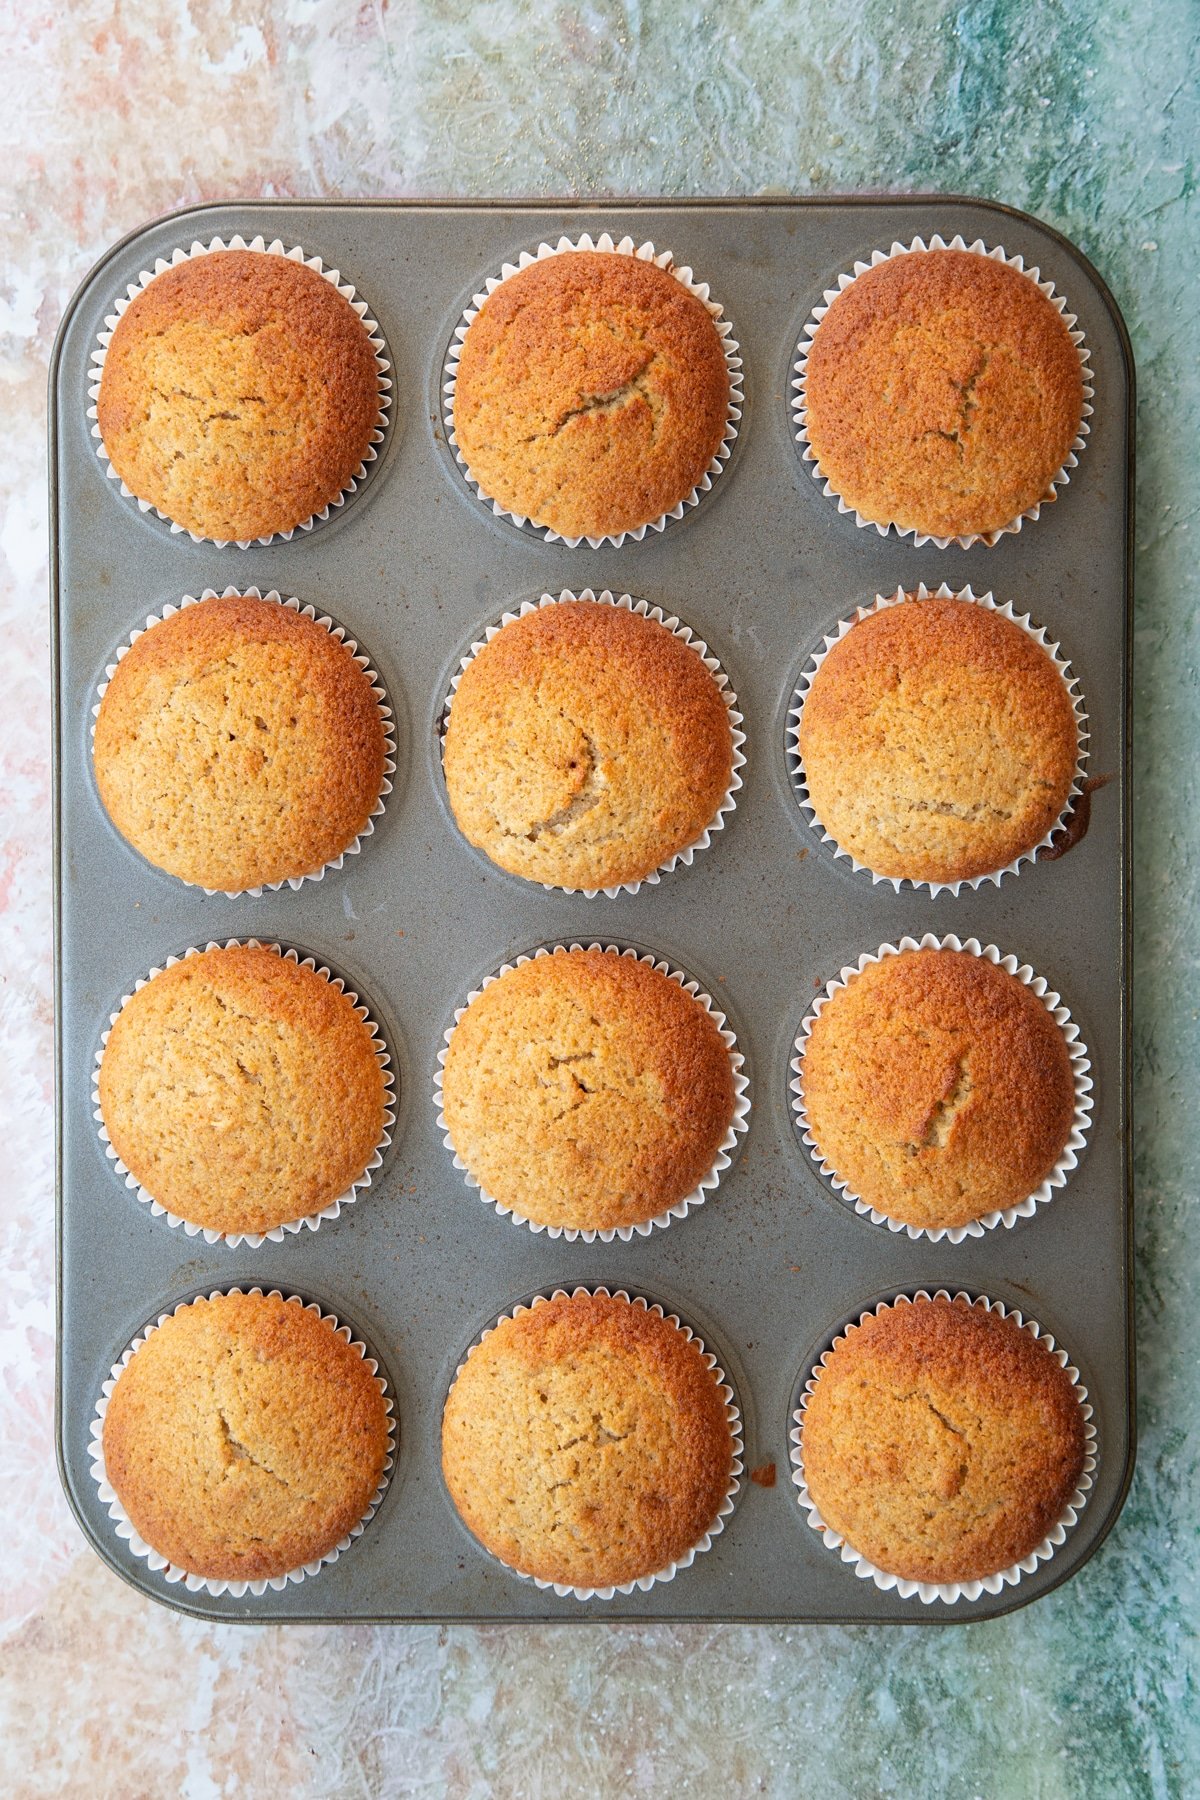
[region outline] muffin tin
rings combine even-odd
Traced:
[[[726,1620],[954,1622],[1010,1612],[1079,1570],[1117,1517],[1133,1466],[1133,1369],[1128,1111],[1128,697],[1133,373],[1125,330],[1106,290],[1080,252],[1043,225],[989,202],[921,198],[581,205],[259,203],[204,207],[143,229],[110,252],[75,296],[59,332],[50,381],[55,684],[59,1305],[58,1444],[64,1486],[87,1537],[108,1564],[152,1598],[206,1617],[258,1620]],[[1033,1318],[1070,1352],[1094,1404],[1099,1458],[1088,1506],[1056,1555],[1001,1594],[930,1606],[858,1579],[809,1527],[788,1474],[796,1387],[843,1324],[886,1297],[923,1288],[986,1294]],[[836,858],[800,809],[788,762],[787,717],[811,653],[855,606],[920,582],[991,590],[1060,641],[1079,679],[1091,729],[1089,774],[1113,777],[1092,799],[1090,828],[1067,854],[956,897],[877,885]],[[463,1351],[497,1314],[536,1293],[600,1282],[663,1303],[698,1329],[726,1372],[744,1417],[747,1477],[714,1548],[671,1582],[586,1604],[515,1578],[486,1555],[457,1520],[439,1474],[440,1409]],[[871,250],[937,232],[1000,245],[1052,278],[1086,333],[1097,388],[1088,444],[1055,506],[993,548],[941,549],[859,530],[814,483],[794,440],[788,399],[798,341],[821,292]],[[234,585],[293,594],[348,630],[378,669],[398,717],[395,789],[362,854],[295,891],[209,897],[152,869],[118,838],[100,808],[90,764],[91,706],[116,649],[147,616],[191,593]],[[87,416],[90,353],[117,294],[175,247],[238,233],[299,244],[350,279],[381,325],[396,378],[394,423],[359,491],[308,534],[246,550],[191,542],[119,496],[96,457]],[[442,1037],[462,996],[517,955],[567,940],[628,945],[687,971],[729,1016],[750,1075],[750,1127],[709,1205],[631,1242],[564,1243],[483,1210],[444,1147],[432,1095]],[[460,838],[444,801],[437,726],[458,659],[501,614],[543,594],[590,587],[628,594],[683,617],[722,661],[745,719],[747,761],[736,808],[695,863],[615,899],[547,892],[493,869]],[[315,1579],[242,1599],[170,1588],[116,1536],[89,1471],[89,1428],[103,1379],[145,1323],[197,1293],[240,1285],[298,1293],[337,1313],[380,1360],[396,1396],[400,1443],[391,1485],[361,1539]],[[681,519],[617,548],[567,547],[496,517],[471,492],[446,442],[441,403],[447,349],[467,304],[489,274],[540,242],[608,231],[669,250],[722,298],[745,359],[745,411],[724,477]],[[140,1206],[106,1158],[91,1113],[91,1067],[110,1013],[137,979],[189,945],[250,935],[311,954],[372,1000],[400,1085],[393,1142],[361,1202],[321,1228],[249,1249],[189,1238]],[[958,1244],[911,1241],[852,1213],[818,1174],[792,1121],[788,1088],[793,1040],[817,990],[861,954],[927,931],[977,938],[1027,962],[1063,996],[1091,1052],[1097,1105],[1086,1151],[1050,1208]]]

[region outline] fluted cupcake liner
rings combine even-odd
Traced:
[[[939,1289],[933,1294],[923,1288],[912,1295],[901,1293],[867,1311],[837,1334],[810,1373],[792,1417],[790,1462],[799,1503],[808,1515],[807,1523],[821,1534],[825,1547],[838,1552],[842,1561],[853,1566],[856,1577],[871,1580],[880,1591],[894,1591],[903,1599],[918,1598],[923,1604],[975,1602],[985,1594],[995,1596],[1052,1557],[1078,1519],[1092,1487],[1097,1460],[1097,1436],[1087,1390],[1066,1352],[1037,1322],[986,1297]],[[986,1577],[971,1581],[940,1583],[918,1582],[879,1569],[825,1522],[809,1492],[803,1469],[803,1427],[808,1402],[824,1367],[837,1348],[869,1318],[896,1306],[935,1299],[961,1300],[1008,1318],[1044,1346],[1070,1377],[1085,1421],[1085,1461],[1078,1485],[1051,1531],[1024,1559]]]
[[[1066,301],[1035,266],[1027,269],[1022,255],[1010,255],[1001,246],[987,247],[981,238],[969,244],[958,234],[948,243],[937,233],[927,241],[918,236],[906,244],[894,242],[889,251],[875,250],[868,261],[856,260],[852,273],[841,273],[836,286],[824,291],[823,303],[813,309],[797,347],[791,406],[795,439],[802,448],[802,458],[842,514],[852,514],[858,527],[873,528],[883,537],[892,529],[900,538],[911,537],[915,548],[931,544],[942,550],[952,545],[966,549],[979,542],[992,548],[1002,537],[1020,531],[1026,521],[1037,521],[1042,507],[1057,498],[1057,490],[1067,485],[1090,432],[1089,419],[1093,412],[1094,376],[1083,332],[1077,328],[1077,316],[1067,311]],[[945,249],[970,252],[1007,265],[1030,279],[1061,315],[1078,354],[1083,381],[1082,420],[1064,463],[1048,481],[1046,493],[1014,518],[991,532],[942,537],[920,532],[915,528],[870,520],[846,503],[821,467],[809,440],[807,424],[807,368],[813,337],[832,303],[863,274],[898,255]]]
[[[1019,1219],[1032,1217],[1065,1183],[1076,1166],[1090,1130],[1094,1105],[1090,1058],[1078,1028],[1060,997],[1028,964],[1019,964],[1015,955],[1005,955],[994,945],[981,946],[979,939],[927,933],[918,940],[907,936],[872,953],[863,953],[856,964],[846,966],[828,982],[801,1024],[790,1066],[794,1076],[789,1084],[796,1127],[814,1163],[839,1196],[860,1216],[897,1234],[903,1232],[912,1240],[947,1241],[955,1245],[1000,1226],[1011,1228]],[[1033,1192],[1016,1205],[988,1212],[962,1226],[932,1228],[910,1225],[882,1213],[858,1196],[825,1158],[811,1130],[803,1096],[804,1057],[815,1021],[830,999],[868,965],[905,952],[931,949],[959,952],[981,957],[1016,977],[1040,999],[1062,1031],[1071,1064],[1074,1093],[1074,1113],[1070,1135],[1051,1171]]]
[[[360,1537],[378,1508],[389,1482],[395,1459],[397,1437],[394,1402],[387,1381],[364,1343],[353,1338],[351,1326],[340,1323],[335,1314],[323,1312],[320,1306],[275,1288],[265,1291],[266,1299],[283,1299],[317,1315],[362,1357],[385,1401],[389,1432],[383,1475],[366,1511],[356,1525],[325,1555],[274,1577],[252,1580],[226,1580],[200,1576],[170,1562],[141,1538],[107,1477],[103,1448],[103,1430],[109,1402],[121,1373],[150,1336],[171,1317],[190,1306],[198,1296],[181,1302],[146,1325],[128,1346],[103,1383],[91,1425],[89,1451],[91,1474],[119,1538],[127,1542],[133,1554],[147,1562],[150,1569],[170,1585],[184,1584],[188,1592],[241,1599],[248,1593],[258,1598],[269,1589],[278,1593],[331,1565]],[[208,1300],[234,1295],[264,1296],[264,1290],[257,1286],[248,1290],[237,1286],[210,1290]]]
[[[97,702],[92,706],[92,741],[100,706],[118,666],[142,634],[187,607],[218,598],[248,598],[281,605],[318,624],[347,649],[358,667],[366,674],[379,707],[384,735],[383,779],[378,799],[361,832],[341,853],[318,869],[299,876],[237,890],[200,889],[209,896],[222,892],[226,898],[255,897],[287,887],[297,892],[306,881],[321,881],[328,870],[340,871],[347,856],[358,854],[365,839],[374,834],[376,820],[384,814],[386,797],[391,793],[396,766],[396,741],[393,711],[380,676],[343,626],[336,625],[328,615],[319,615],[311,604],[302,605],[298,599],[284,596],[273,589],[264,594],[256,587],[241,588],[230,585],[219,591],[207,587],[197,596],[183,594],[178,604],[165,605],[159,613],[149,615],[143,626],[131,632],[129,639],[116,650],[113,661],[106,666],[105,679],[97,687]],[[175,874],[169,877],[187,887],[199,886]]]
[[[444,1047],[438,1052],[433,1100],[437,1109],[437,1121],[455,1168],[464,1174],[466,1187],[476,1190],[480,1201],[529,1230],[569,1242],[630,1242],[635,1236],[646,1237],[703,1204],[730,1164],[739,1137],[747,1131],[750,1108],[749,1083],[744,1071],[744,1058],[724,1015],[697,981],[663,960],[617,944],[558,942],[520,956],[484,979],[455,1011],[453,1024],[444,1033]],[[587,949],[644,963],[674,982],[710,1014],[729,1053],[734,1085],[734,1114],[710,1170],[688,1194],[651,1218],[636,1224],[603,1229],[567,1227],[537,1223],[489,1194],[457,1154],[444,1116],[443,1071],[454,1031],[469,1006],[493,983],[529,961]]]
[[[719,1512],[700,1539],[680,1557],[658,1570],[629,1582],[599,1587],[583,1587],[552,1582],[527,1574],[484,1548],[472,1535],[472,1540],[483,1553],[522,1581],[530,1581],[542,1591],[551,1590],[560,1598],[609,1601],[617,1594],[628,1596],[636,1591],[647,1592],[656,1584],[669,1582],[681,1571],[690,1567],[696,1557],[711,1548],[713,1540],[723,1532],[740,1489],[744,1470],[741,1412],[733,1390],[715,1354],[708,1351],[701,1337],[676,1314],[665,1310],[663,1305],[622,1289],[614,1290],[603,1284],[579,1284],[569,1290],[559,1286],[499,1314],[488,1327],[477,1336],[456,1369],[450,1387],[458,1380],[470,1356],[497,1327],[551,1300],[589,1296],[623,1300],[664,1319],[681,1330],[689,1341],[694,1342],[720,1391],[732,1440],[732,1461],[730,1479]]]
[[[188,1237],[202,1235],[206,1244],[222,1243],[228,1248],[260,1248],[265,1242],[280,1243],[305,1228],[314,1232],[324,1221],[338,1218],[342,1209],[353,1204],[372,1183],[374,1172],[380,1168],[395,1122],[395,1082],[390,1051],[367,1007],[345,982],[311,956],[301,957],[294,948],[285,949],[278,943],[262,944],[257,938],[231,938],[222,943],[210,941],[203,946],[192,946],[140,978],[131,993],[123,996],[102,1034],[92,1073],[92,1107],[104,1154],[139,1201],[149,1206],[151,1216],[164,1218],[170,1227],[182,1227]],[[314,971],[345,996],[373,1039],[374,1051],[382,1070],[385,1090],[383,1129],[369,1161],[349,1187],[319,1210],[281,1223],[265,1232],[221,1232],[201,1226],[170,1211],[138,1181],[118,1155],[111,1142],[100,1105],[99,1076],[107,1044],[122,1010],[137,993],[164,971],[207,950],[239,948],[265,948],[300,967]]]
[[[562,235],[556,244],[539,243],[536,252],[522,251],[515,263],[504,263],[498,276],[489,277],[472,301],[455,330],[444,367],[443,411],[448,443],[466,482],[495,515],[536,533],[545,541],[575,548],[584,542],[594,549],[606,546],[618,548],[628,540],[640,543],[648,531],[663,532],[669,520],[680,520],[688,509],[696,506],[726,465],[738,432],[744,398],[741,350],[720,304],[711,299],[708,284],[696,280],[690,267],[676,265],[670,251],[658,252],[650,241],[637,245],[629,235],[616,240],[607,232],[594,239],[588,233],[575,240]],[[501,506],[489,493],[470,468],[458,444],[454,421],[454,400],[460,356],[467,331],[490,296],[508,279],[538,262],[560,254],[579,251],[631,256],[667,271],[706,307],[721,337],[729,379],[729,400],[723,438],[700,482],[673,509],[630,531],[583,537],[565,537]]]
[[[739,770],[745,765],[743,721],[736,697],[717,658],[710,654],[708,646],[674,615],[665,615],[662,608],[624,594],[616,596],[607,588],[598,594],[588,587],[577,594],[567,589],[555,595],[543,593],[537,601],[524,601],[516,611],[506,612],[496,624],[487,627],[482,639],[474,641],[453,678],[442,709],[440,731],[443,740],[457,690],[468,667],[504,627],[544,607],[564,603],[584,602],[621,608],[665,627],[697,654],[712,677],[727,708],[733,747],[730,784],[715,814],[697,838],[665,860],[653,872],[639,879],[600,888],[577,888],[549,883],[527,882],[527,877],[512,877],[555,893],[583,895],[590,900],[602,893],[611,899],[622,893],[636,894],[643,885],[654,885],[680,865],[689,867],[697,853],[708,848],[714,833],[724,828],[726,816],[736,808],[736,796],[743,784]]]
[[[247,241],[237,234],[227,241],[216,236],[206,244],[195,240],[189,248],[177,247],[169,259],[158,257],[152,270],[143,270],[114,301],[92,353],[88,392],[91,402],[86,412],[97,454],[109,479],[117,483],[121,494],[134,502],[141,513],[152,512],[170,526],[172,534],[187,534],[195,543],[210,543],[222,548],[232,543],[239,549],[291,540],[297,531],[308,532],[342,506],[359,488],[385,439],[392,402],[390,366],[381,329],[352,285],[342,281],[340,270],[327,268],[319,256],[309,255],[298,245],[287,250],[278,238],[268,244],[261,234]],[[365,457],[341,492],[318,511],[288,530],[253,539],[227,540],[207,537],[177,523],[153,504],[136,496],[114,469],[101,435],[98,417],[100,379],[114,331],[127,307],[160,275],[179,264],[208,254],[233,250],[277,256],[303,264],[318,273],[348,301],[364,326],[373,350],[378,377],[379,413]]]
[[[1082,694],[1069,661],[1061,655],[1061,645],[1051,642],[1045,629],[1034,626],[1029,615],[1016,613],[1011,602],[997,603],[991,591],[976,596],[970,586],[954,591],[944,582],[934,591],[921,582],[916,588],[901,587],[891,596],[878,595],[871,605],[859,607],[852,617],[842,620],[833,634],[824,636],[822,648],[813,654],[801,677],[787,721],[787,751],[789,768],[799,803],[823,843],[832,846],[836,858],[849,860],[853,871],[869,874],[874,885],[889,884],[898,894],[906,884],[935,896],[946,891],[956,897],[964,887],[975,890],[988,883],[999,886],[1005,874],[1016,874],[1026,862],[1033,863],[1041,850],[1050,847],[1082,792],[1090,731]],[[842,845],[824,826],[809,796],[799,744],[803,709],[817,675],[831,650],[859,623],[877,613],[908,601],[912,595],[916,601],[949,599],[993,611],[1023,629],[1052,660],[1066,688],[1075,717],[1077,740],[1076,764],[1067,796],[1055,822],[1035,844],[1001,867],[974,877],[952,881],[922,880],[878,874]]]

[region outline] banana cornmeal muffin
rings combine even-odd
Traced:
[[[936,249],[894,255],[859,277],[830,304],[811,341],[805,382],[808,438],[821,472],[844,502],[871,523],[943,538],[998,532],[1029,508],[1054,499],[1053,478],[1064,464],[1082,423],[1084,399],[1080,357],[1061,314],[1028,275],[976,252]]]
[[[159,274],[132,301],[115,327],[102,369],[97,406],[101,440],[113,467],[132,493],[192,533],[219,541],[245,541],[291,530],[336,499],[363,464],[381,415],[380,380],[371,338],[352,304],[317,271],[280,255],[232,250],[192,258]]]
[[[728,1490],[733,1466],[733,1439],[720,1389],[700,1351],[677,1325],[625,1299],[581,1293],[553,1298],[499,1324],[472,1350],[449,1392],[443,1419],[441,1461],[450,1496],[469,1531],[504,1564],[542,1581],[580,1587],[605,1587],[656,1574],[696,1545],[715,1523]]]
[[[647,963],[598,949],[572,949],[533,959],[508,971],[477,994],[453,1030],[443,1071],[443,1113],[455,1152],[487,1194],[523,1218],[545,1226],[601,1230],[640,1224],[663,1212],[693,1190],[712,1167],[735,1112],[731,1058],[712,1015],[676,982]]]
[[[385,771],[385,722],[370,679],[344,645],[320,624],[274,602],[230,594],[185,607],[141,634],[118,664],[101,702],[94,738],[94,763],[101,800],[118,831],[154,865],[194,885],[233,892],[315,873],[350,847],[366,826],[382,794]]]
[[[151,1333],[120,1374],[107,1407],[102,1437],[105,1473],[141,1538],[175,1567],[218,1581],[270,1579],[323,1557],[364,1518],[382,1478],[390,1441],[385,1399],[365,1359],[316,1314],[294,1303],[260,1294],[228,1294],[187,1304]]]
[[[1074,1078],[1066,1040],[1054,1016],[1026,984],[983,957],[948,949],[920,949],[887,956],[854,974],[817,1014],[801,1062],[801,1097],[812,1137],[823,1160],[854,1194],[891,1220],[927,1229],[954,1228],[1026,1200],[1049,1175],[1070,1137],[1074,1113]]]
[[[693,842],[711,825],[731,784],[734,746],[726,701],[700,655],[663,625],[619,607],[588,600],[547,605],[508,623],[467,666],[451,705],[442,761],[451,809],[466,838],[508,872],[556,887],[598,889],[642,879]]]
[[[112,1028],[98,1072],[100,1108],[113,1149],[143,1188],[168,1211],[190,1223],[224,1234],[257,1234],[321,1210],[362,1177],[383,1136],[387,1089],[372,1030],[333,982],[264,946],[233,946],[205,950],[159,972],[126,1002]]]
[[[542,259],[507,279],[492,293],[466,331],[457,372],[452,414],[456,438],[473,480],[501,507],[565,537],[616,535],[644,526],[676,507],[701,482],[722,441],[728,416],[730,385],[722,338],[706,306],[667,270],[629,255],[581,250]]]
[[[823,1521],[878,1569],[905,1579],[933,1583],[968,1582],[999,1573],[1032,1553],[1060,1519],[1084,1471],[1086,1423],[1072,1380],[1050,1351],[1011,1318],[959,1299],[918,1299],[885,1307],[848,1331],[819,1372],[803,1416],[801,1443],[804,1479]]]
[[[949,884],[996,871],[1034,848],[1056,822],[1068,799],[1077,760],[1078,733],[1071,696],[1052,658],[1022,627],[979,604],[912,595],[862,619],[828,651],[802,707],[799,745],[808,792],[819,822],[838,844],[879,876]]]

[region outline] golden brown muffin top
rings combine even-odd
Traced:
[[[718,1384],[697,1347],[678,1326],[622,1298],[580,1294],[552,1299],[500,1324],[471,1351],[449,1394],[442,1422],[443,1471],[451,1496],[464,1522],[484,1547],[514,1569],[545,1581],[588,1588],[619,1584],[656,1573],[695,1545],[717,1520],[732,1475],[733,1440]]]
[[[1081,362],[1062,315],[1027,274],[976,253],[951,249],[897,254],[859,277],[831,303],[811,342],[806,377],[807,434],[823,475],[848,505],[871,522],[938,537],[992,533],[1014,522],[1027,508],[1054,498],[1051,482],[1069,454],[1084,415]]]
[[[265,947],[211,948],[161,971],[127,1001],[113,1026],[98,1073],[100,1106],[113,1149],[152,1198],[185,1221],[225,1234],[260,1233],[321,1210],[362,1176],[382,1136],[387,1090],[371,1029],[331,981]]]
[[[103,1446],[106,1474],[141,1538],[178,1568],[210,1579],[253,1580],[275,1577],[324,1556],[364,1517],[383,1475],[390,1435],[385,1400],[362,1356],[313,1312],[274,1296],[232,1294],[197,1300],[169,1317],[138,1349],[117,1380],[103,1425]]]
[[[101,703],[94,739],[94,763],[101,798],[115,826],[151,863],[187,881],[214,890],[236,891],[316,872],[347,849],[363,831],[383,791],[385,755],[384,720],[372,684],[347,647],[322,626],[275,602],[228,595],[186,607],[142,633],[118,665]]]
[[[596,889],[642,879],[697,839],[712,822],[732,781],[733,742],[727,704],[699,654],[661,624],[613,605],[581,600],[548,605],[508,623],[467,666],[452,702],[442,756],[448,796],[456,821],[468,840],[508,872],[554,886]]]
[[[542,259],[502,282],[467,329],[458,366],[453,406],[456,439],[471,473],[488,496],[510,511],[567,537],[615,535],[646,525],[674,508],[698,485],[721,444],[728,415],[730,384],[721,336],[706,306],[668,271],[629,255],[581,250]]]
[[[676,982],[647,963],[599,950],[575,949],[531,960],[508,971],[477,994],[454,1029],[443,1072],[443,1111],[455,1152],[489,1195],[525,1218],[542,1225],[602,1230],[648,1221],[690,1193],[712,1167],[734,1114],[734,1082],[729,1053],[711,1014]]]
[[[928,1229],[956,1227],[1029,1198],[1052,1170],[1071,1133],[1074,1111],[1074,1078],[1064,1032],[1042,1001],[1015,975],[979,956],[947,949],[924,949],[889,955],[867,966],[832,995],[815,1019],[801,1065],[802,1098],[812,1136],[823,1159],[854,1193],[889,1218]]]
[[[988,874],[1034,848],[1056,822],[1066,804],[1077,760],[1078,736],[1071,696],[1050,655],[1020,626],[981,605],[909,594],[905,601],[865,617],[834,645],[817,672],[801,714],[800,749],[808,791],[819,822],[840,845],[879,876],[948,883]]]
[[[97,407],[101,438],[114,469],[133,493],[191,532],[220,541],[242,541],[289,531],[337,498],[355,476],[369,449],[381,413],[379,375],[369,334],[349,301],[317,271],[280,255],[231,250],[190,259],[160,274],[132,300],[115,328],[102,369]]]
[[[896,1304],[870,1316],[835,1347],[808,1400],[802,1427],[803,1468],[809,1492],[826,1523],[877,1568],[908,1580],[935,1583],[967,1582],[995,1574],[1030,1555],[1059,1521],[1084,1471],[1086,1423],[1072,1380],[1050,1351],[1010,1317],[944,1298]]]

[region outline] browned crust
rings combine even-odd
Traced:
[[[728,413],[729,377],[720,335],[704,304],[666,270],[626,255],[583,251],[546,258],[504,281],[483,306],[464,337],[454,396],[454,427],[462,455],[486,493],[510,511],[568,537],[619,534],[647,524],[675,507],[698,485],[721,443]]]
[[[362,1176],[382,1136],[386,1089],[371,1031],[342,992],[314,969],[306,969],[264,947],[236,946],[207,950],[160,972],[128,1000],[112,1029],[99,1070],[100,1109],[114,1150],[138,1181],[163,1207],[192,1224],[223,1233],[259,1233],[319,1211]]]
[[[932,250],[895,256],[865,273],[833,301],[813,336],[806,377],[807,431],[822,473],[841,497],[867,520],[940,537],[990,533],[1011,523],[1030,506],[1053,499],[1052,478],[1064,464],[1082,421],[1083,385],[1079,356],[1062,317],[1027,274],[968,251]]]
[[[1086,1439],[1084,1415],[1071,1379],[1048,1349],[1013,1321],[960,1300],[931,1299],[888,1307],[848,1333],[820,1374],[804,1415],[801,1446],[808,1489],[824,1521],[880,1570],[922,1582],[967,1582],[995,1574],[1028,1556],[1059,1521],[1083,1473]]]
[[[733,773],[733,741],[727,705],[700,656],[666,627],[621,608],[585,601],[547,606],[511,622],[469,663],[454,699],[444,745],[444,770],[450,806],[465,837],[510,873],[556,886],[599,888],[642,879],[701,835],[719,810]]]
[[[1070,694],[1050,655],[1019,625],[980,605],[908,595],[905,602],[867,616],[833,646],[814,679],[802,710],[800,748],[808,791],[819,821],[840,845],[877,874],[916,881],[955,882],[994,872],[1033,848],[1052,827],[1066,804],[1077,760],[1078,736]]]
[[[259,1295],[228,1295],[196,1300],[152,1333],[117,1379],[103,1427],[106,1474],[141,1537],[175,1566],[210,1579],[251,1580],[271,1578],[323,1557],[364,1517],[383,1474],[389,1434],[385,1402],[365,1361],[326,1322],[297,1305]]]
[[[601,1230],[645,1222],[693,1191],[712,1166],[734,1114],[734,1084],[729,1054],[711,1014],[676,982],[646,963],[596,950],[572,950],[522,963],[485,988],[468,1007],[450,1039],[443,1075],[444,1116],[455,1151],[488,1194],[535,1224]]]
[[[362,464],[380,413],[378,370],[369,336],[352,305],[320,273],[282,256],[229,250],[192,259],[160,274],[131,302],[114,331],[101,374],[97,413],[102,439],[114,468],[132,492],[190,531],[219,540],[247,540],[290,530],[338,497]]]
[[[1030,988],[995,964],[964,951],[928,949],[899,953],[867,966],[832,996],[815,1019],[801,1065],[802,1095],[813,1137],[824,1160],[863,1200],[892,1219],[926,1228],[955,1227],[1028,1198],[1048,1175],[1070,1136],[1074,1111],[1074,1082],[1066,1039],[1056,1020]]]
[[[585,1294],[551,1300],[501,1324],[473,1349],[447,1397],[442,1430],[443,1471],[451,1497],[467,1527],[485,1547],[511,1567],[545,1581],[588,1587],[621,1583],[657,1572],[697,1543],[717,1519],[733,1467],[732,1437],[717,1383],[698,1350],[679,1328],[625,1300]]]
[[[99,794],[115,826],[152,864],[205,888],[233,891],[314,873],[349,847],[366,826],[382,791],[385,755],[384,721],[370,680],[348,649],[320,625],[275,602],[230,596],[188,606],[143,633],[120,662],[102,700],[93,744]]]

